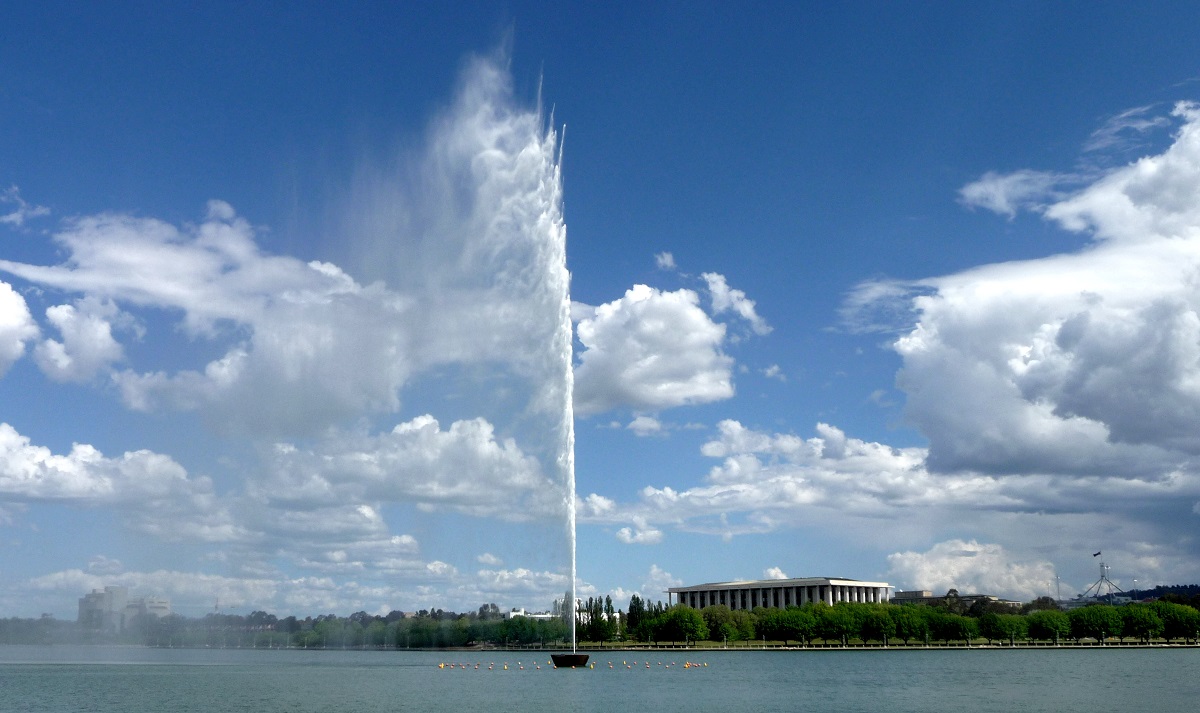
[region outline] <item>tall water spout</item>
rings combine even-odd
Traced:
[[[553,174],[556,199],[554,203],[558,213],[553,243],[556,254],[551,281],[561,292],[554,346],[562,367],[560,445],[558,459],[559,471],[563,477],[565,492],[566,526],[570,555],[570,593],[569,600],[570,630],[572,653],[577,649],[576,626],[576,591],[577,569],[576,534],[575,440],[573,406],[573,327],[571,318],[570,275],[566,261],[566,229],[561,217],[562,177],[562,139],[565,135],[565,126],[559,140],[559,152]]]
[[[573,330],[563,211],[562,136],[539,102],[532,109],[515,101],[505,56],[479,58],[468,66],[456,103],[434,127],[429,153],[410,171],[366,175],[357,191],[364,205],[353,210],[352,234],[371,236],[360,251],[360,266],[367,279],[381,279],[414,299],[413,313],[423,320],[414,338],[426,370],[444,369],[472,386],[454,391],[453,410],[480,416],[539,464],[538,482],[524,475],[517,485],[518,507],[509,522],[528,521],[538,535],[536,553],[521,552],[524,568],[546,567],[543,593],[557,598],[568,588],[572,650],[577,646],[574,627],[576,594],[575,477],[573,394]],[[570,586],[562,587],[563,559],[569,555]],[[494,381],[481,384],[470,371],[477,368]],[[410,173],[418,177],[416,187],[409,187]],[[417,238],[396,240],[396,234]]]

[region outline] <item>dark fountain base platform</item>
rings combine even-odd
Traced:
[[[551,657],[553,664],[556,668],[574,668],[586,666],[589,656],[588,654],[568,653],[561,654],[552,654]]]

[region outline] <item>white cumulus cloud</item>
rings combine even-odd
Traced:
[[[953,587],[963,594],[990,594],[1022,601],[1028,601],[1047,594],[1049,583],[1055,579],[1055,570],[1050,562],[1042,560],[1027,560],[1014,557],[1000,545],[955,539],[938,543],[925,552],[900,552],[889,555],[889,578],[907,589],[925,589],[941,595]]]
[[[101,370],[124,357],[123,349],[113,336],[114,321],[127,321],[113,303],[87,298],[74,305],[57,305],[47,309],[47,319],[61,335],[61,341],[47,338],[35,347],[34,357],[40,368],[53,380],[64,382],[80,382],[90,380]]]
[[[211,481],[203,477],[190,477],[184,468],[168,456],[146,450],[132,451],[111,459],[92,446],[76,443],[66,455],[56,454],[46,447],[36,445],[7,423],[0,423],[0,502],[59,501],[87,507],[112,506],[124,513],[128,523],[139,531],[172,540],[224,541],[238,537],[241,531],[232,521],[225,502],[215,496]]]
[[[326,439],[310,450],[277,443],[268,465],[269,475],[254,484],[254,495],[289,512],[293,508],[308,508],[328,502],[343,503],[405,502],[477,515],[516,520],[561,516],[561,490],[545,475],[536,459],[522,452],[512,439],[498,439],[491,424],[481,419],[457,421],[444,431],[437,420],[427,414],[395,426],[390,432],[374,436],[342,434]]]
[[[575,371],[575,407],[578,414],[596,413],[623,406],[645,411],[654,411],[677,406],[722,400],[733,396],[732,373],[733,360],[721,351],[726,327],[712,321],[700,307],[698,295],[689,289],[665,292],[643,285],[635,285],[622,298],[595,308],[594,314],[580,321],[577,328],[578,337],[584,348]]]
[[[657,544],[661,542],[663,538],[663,532],[660,530],[643,525],[641,528],[636,529],[629,527],[620,528],[616,533],[616,538],[621,542],[625,544]]]
[[[346,211],[353,216],[336,242],[355,246],[346,257],[369,282],[357,280],[342,265],[268,253],[258,244],[258,231],[225,201],[211,200],[200,223],[179,225],[120,212],[68,219],[53,237],[66,257],[60,265],[35,265],[0,259],[0,272],[117,307],[152,325],[174,320],[183,336],[203,343],[194,353],[219,355],[202,362],[148,366],[134,359],[112,379],[128,407],[140,410],[200,410],[216,428],[270,439],[297,433],[307,435],[400,408],[400,392],[415,375],[462,364],[503,365],[529,393],[530,409],[548,418],[562,416],[568,359],[565,251],[557,136],[540,112],[516,103],[503,56],[470,61],[455,101],[431,127],[426,148],[387,170],[364,170]],[[92,345],[92,362],[114,362],[117,344],[98,351],[100,324],[92,323],[89,341],[79,319],[56,307],[48,317],[60,329],[75,329],[73,345],[67,337],[43,343],[40,363],[58,378],[81,380],[89,365],[82,347]],[[12,343],[31,336],[13,332],[8,314],[0,322],[1,359],[11,360]],[[6,293],[2,312],[16,311]]]
[[[202,225],[179,228],[158,220],[111,214],[74,219],[55,238],[70,254],[65,264],[47,267],[0,261],[0,268],[33,282],[86,295],[75,305],[50,308],[47,318],[63,333],[62,341],[48,340],[39,347],[38,361],[52,377],[77,381],[120,357],[121,347],[114,340],[107,320],[116,315],[114,305],[164,310],[181,316],[181,325],[191,337],[230,342],[227,354],[198,370],[137,372],[135,367],[114,376],[126,403],[135,408],[208,408],[221,417],[213,421],[255,432],[316,425],[349,414],[396,408],[398,388],[411,372],[403,326],[408,302],[378,286],[362,287],[335,266],[263,254],[255,243],[252,227],[219,202]]]
[[[625,428],[631,431],[637,436],[644,437],[659,435],[664,433],[664,429],[663,425],[658,419],[645,415],[639,415],[632,420]]]
[[[24,354],[26,343],[37,337],[39,331],[29,311],[26,300],[6,282],[0,281],[0,377]]]
[[[1200,108],[1182,103],[1174,112],[1182,124],[1168,149],[1113,170],[1041,209],[1045,216],[1070,230],[1090,232],[1095,243],[1081,252],[978,267],[961,273],[918,281],[919,289],[876,291],[877,301],[902,305],[893,311],[913,314],[913,321],[893,345],[904,361],[896,383],[908,395],[904,416],[930,440],[929,466],[936,470],[1020,474],[1030,473],[1162,477],[1200,454],[1200,441],[1193,429],[1200,406],[1200,236]],[[858,303],[871,302],[863,288]]]

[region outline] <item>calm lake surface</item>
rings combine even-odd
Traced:
[[[596,669],[555,670],[546,665],[546,653],[533,660],[528,653],[255,650],[181,650],[136,648],[0,646],[0,712],[174,713],[196,711],[376,712],[391,711],[512,711],[529,712],[694,711],[1058,711],[1157,709],[1193,710],[1200,696],[1200,649],[1134,649],[833,651],[653,652],[648,670],[644,652],[594,656]],[[439,662],[467,663],[470,668],[438,669]],[[685,669],[686,660],[709,665]]]

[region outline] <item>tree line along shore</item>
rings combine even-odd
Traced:
[[[1038,599],[1017,610],[995,603],[966,606],[950,598],[934,605],[841,603],[831,606],[819,603],[797,607],[733,610],[721,605],[700,609],[645,601],[635,595],[626,611],[615,611],[610,598],[586,600],[577,612],[576,635],[580,649],[645,648],[877,647],[998,645],[1197,644],[1200,637],[1200,597],[1111,606],[1097,603],[1063,612],[1051,598]],[[0,619],[0,644],[112,644],[204,648],[387,649],[484,648],[561,648],[570,646],[569,617],[504,616],[493,603],[467,614],[428,609],[407,615],[396,610],[383,617],[360,612],[348,616],[278,617],[258,610],[249,615],[211,613],[201,618],[138,616],[121,631],[96,631],[46,616],[39,619]]]
[[[732,610],[722,605],[693,609],[684,605],[665,606],[633,600],[619,627],[605,617],[595,617],[596,605],[585,605],[579,635],[585,647],[609,642],[732,647],[786,646],[883,646],[1003,644],[1164,643],[1196,644],[1200,636],[1200,611],[1192,602],[1162,600],[1118,606],[1096,604],[1063,611],[1052,598],[1037,599],[1016,611],[1004,604],[978,602],[970,608],[950,597],[935,605],[840,603],[831,606],[821,603],[793,607]]]

